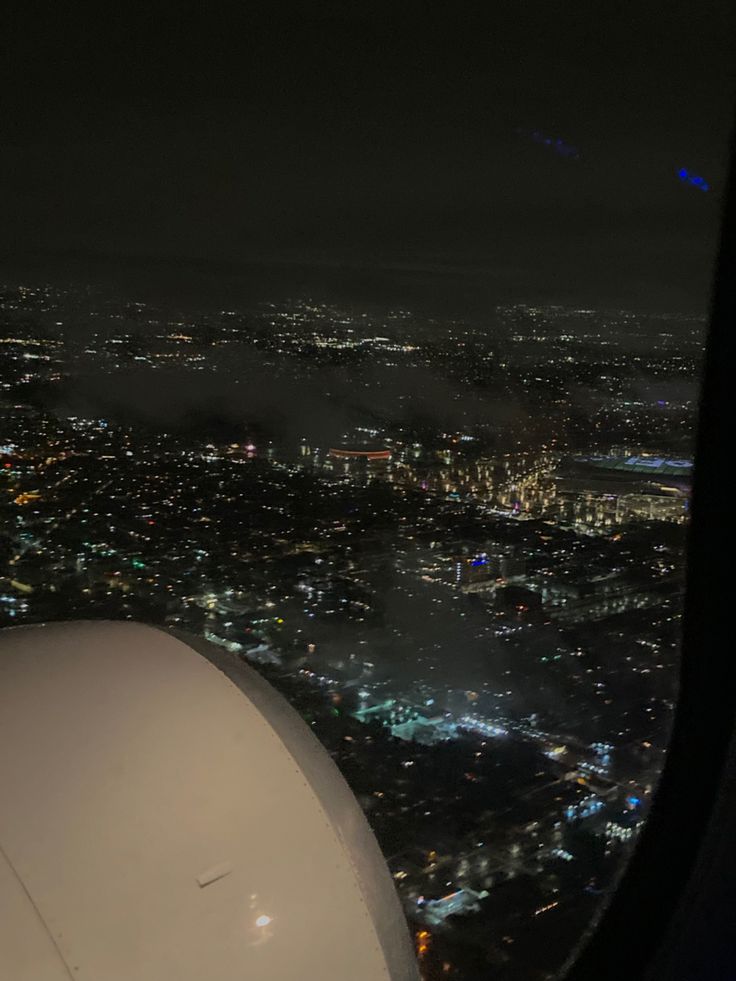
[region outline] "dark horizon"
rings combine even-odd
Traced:
[[[172,311],[203,314],[231,308],[245,310],[264,303],[306,299],[377,312],[404,307],[423,315],[478,321],[493,315],[496,306],[513,305],[555,306],[673,316],[708,317],[711,289],[708,275],[704,272],[701,293],[697,297],[690,284],[681,282],[643,296],[622,290],[556,289],[523,280],[509,282],[508,269],[488,270],[478,263],[468,266],[423,262],[417,257],[393,262],[341,261],[327,257],[299,261],[295,259],[210,260],[191,256],[161,257],[46,251],[21,257],[0,256],[0,285],[35,288],[48,285],[58,289],[97,289],[120,300],[140,301]]]
[[[733,95],[729,6],[717,0],[695,14],[683,3],[670,4],[665,15],[649,0],[633,11],[568,4],[564,10],[503,4],[482,12],[462,3],[449,16],[416,1],[396,12],[379,3],[363,10],[325,1],[305,8],[226,8],[216,17],[179,4],[86,17],[58,10],[37,17],[29,7],[10,18],[2,91],[4,130],[0,166],[6,189],[0,238],[0,278],[104,283],[207,305],[210,297],[269,299],[306,292],[373,302],[432,302],[461,316],[503,302],[567,303],[691,313],[707,311]],[[682,167],[708,181],[707,193],[677,177]],[[577,157],[553,151],[557,139],[579,151]]]

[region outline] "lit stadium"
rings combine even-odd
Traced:
[[[329,454],[334,457],[344,459],[364,459],[370,461],[386,461],[391,459],[391,451],[384,447],[341,447],[329,449]]]
[[[693,462],[686,459],[674,459],[654,455],[620,456],[587,455],[570,458],[562,463],[557,473],[557,481],[576,489],[614,493],[619,493],[625,489],[632,490],[638,487],[642,490],[663,487],[684,493],[690,490]]]
[[[649,455],[631,456],[627,457],[590,455],[574,458],[572,462],[584,468],[590,467],[596,469],[606,471],[614,471],[622,475],[643,475],[656,478],[664,477],[669,478],[674,477],[689,482],[693,466],[692,460],[682,459],[672,459],[659,456]]]

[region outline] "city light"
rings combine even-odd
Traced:
[[[309,299],[229,313],[203,330],[196,316],[177,313],[175,327],[150,305],[136,314],[149,328],[135,355],[192,383],[193,372],[210,371],[217,386],[240,382],[236,351],[253,347],[278,376],[281,395],[349,354],[370,359],[370,375],[357,370],[350,389],[359,406],[329,440],[312,431],[309,413],[278,403],[295,417],[265,453],[257,419],[239,419],[228,433],[133,423],[89,406],[68,416],[26,402],[27,347],[0,344],[3,377],[16,377],[4,416],[3,486],[8,513],[0,617],[7,626],[66,617],[140,620],[203,638],[224,657],[247,662],[289,699],[347,777],[380,839],[398,843],[389,857],[393,882],[414,923],[417,957],[443,965],[444,938],[462,936],[463,924],[486,914],[499,884],[513,881],[520,905],[494,912],[493,955],[510,950],[519,912],[538,929],[558,903],[577,915],[568,897],[590,890],[597,844],[611,862],[620,861],[646,815],[673,710],[684,577],[684,539],[693,460],[680,434],[694,419],[695,406],[649,391],[640,378],[698,363],[699,321],[519,304],[494,311],[503,345],[503,368],[485,326],[422,317],[405,309],[369,317]],[[111,318],[95,337],[33,337],[33,372],[48,386],[83,358],[111,386],[133,358],[125,323]],[[430,385],[419,385],[376,412],[374,380],[398,369],[445,378],[451,415],[445,422]],[[527,406],[525,422],[476,411],[484,395],[465,401],[466,377],[490,361],[503,399]],[[571,424],[579,373],[599,364],[638,384],[637,398],[596,376],[589,381],[600,409]],[[636,418],[655,441],[603,439],[603,424],[628,429]],[[267,941],[274,920],[252,900],[253,944]],[[333,411],[309,390],[318,418]],[[557,890],[554,902],[539,899],[540,884]],[[38,297],[38,322],[51,299]],[[445,344],[439,359],[433,337]]]

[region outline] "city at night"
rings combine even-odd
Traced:
[[[2,170],[6,187],[0,250],[0,636],[35,636],[16,628],[64,622],[132,621],[189,644],[231,677],[245,664],[285,699],[337,767],[380,848],[410,967],[424,981],[549,981],[563,976],[614,894],[655,802],[678,705],[698,420],[733,104],[727,8],[714,2],[702,18],[683,4],[618,9],[498,5],[484,13],[411,2],[396,10],[323,3],[291,13],[280,9],[111,11],[87,22],[79,12],[17,13],[5,72]],[[7,817],[7,856],[73,978],[192,978],[205,969],[141,959],[110,975],[75,942]],[[257,957],[298,943],[246,875]],[[61,701],[34,722],[12,665],[6,690],[22,727],[60,726]],[[208,897],[241,874],[214,850],[197,888]],[[255,959],[242,977],[279,981],[313,976]],[[0,724],[8,774],[21,772],[15,730]],[[357,959],[373,942],[359,926],[340,934]],[[218,742],[197,715],[195,744],[218,758]],[[164,711],[146,738],[174,742]],[[134,847],[112,844],[125,863],[146,862]],[[267,810],[249,829],[251,843],[267,833]],[[329,978],[332,940],[314,955]],[[58,977],[32,968],[19,981]],[[135,706],[120,732],[137,729]],[[410,978],[389,965],[385,978]]]

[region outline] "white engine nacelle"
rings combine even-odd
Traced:
[[[341,981],[416,981],[417,971],[405,920],[385,862],[354,796],[321,745],[289,705],[251,669],[204,642],[131,623],[83,622],[8,629],[0,634],[0,977],[12,981]]]

